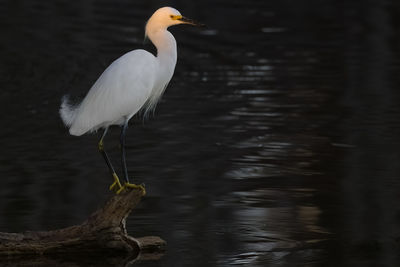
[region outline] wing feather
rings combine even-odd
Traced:
[[[155,57],[150,53],[144,50],[134,50],[124,55],[115,61],[105,70],[92,87],[81,103],[76,108],[72,117],[73,119],[70,129],[71,135],[81,135],[89,131],[94,131],[105,125],[122,124],[140,110],[149,98],[155,85],[157,66]]]

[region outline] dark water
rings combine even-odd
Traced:
[[[128,219],[128,229],[133,236],[158,235],[168,241],[168,249],[160,261],[137,260],[135,266],[400,266],[400,163],[400,84],[399,73],[400,59],[399,20],[400,5],[397,0],[250,1],[166,1],[185,15],[206,23],[208,28],[175,27],[171,29],[178,42],[178,62],[174,76],[153,118],[145,122],[139,118],[134,119],[128,131],[128,165],[135,182],[145,182],[148,195]],[[0,1],[0,111],[2,122],[0,133],[0,232],[53,229],[80,223],[112,194],[106,190],[111,181],[104,163],[97,151],[98,134],[77,138],[68,135],[58,116],[60,97],[66,93],[81,98],[109,63],[127,51],[143,47],[144,22],[155,9],[166,4],[162,1],[39,1]],[[119,163],[118,139],[119,129],[115,128],[106,140],[114,162]],[[70,266],[111,266],[103,260],[86,259]],[[150,44],[144,44],[146,49],[153,49]]]

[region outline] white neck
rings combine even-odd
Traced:
[[[161,60],[167,59],[168,58],[174,62],[175,62],[173,65],[175,66],[177,56],[177,48],[175,39],[171,33],[168,30],[164,29],[159,29],[159,30],[147,33],[149,34],[148,36],[157,49],[157,57]]]
[[[164,28],[153,31],[146,32],[148,37],[157,48],[157,55],[156,59],[158,64],[158,69],[156,77],[156,81],[148,104],[149,108],[147,109],[153,109],[159,99],[163,93],[167,85],[171,79],[173,75],[177,59],[177,48],[175,39],[171,33]]]
[[[149,38],[156,47],[157,49],[157,60],[159,64],[159,76],[161,82],[167,84],[172,77],[175,67],[177,59],[177,48],[175,39],[169,31],[165,29],[157,29],[159,30],[149,32],[148,35]]]

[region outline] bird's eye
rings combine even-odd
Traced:
[[[174,17],[174,15],[170,15],[170,18],[173,19]]]

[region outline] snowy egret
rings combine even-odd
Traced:
[[[60,115],[64,123],[69,129],[71,135],[78,136],[104,128],[104,132],[99,140],[98,147],[106,162],[113,178],[110,190],[115,190],[117,194],[128,188],[139,188],[145,193],[144,186],[130,183],[125,158],[125,136],[129,121],[140,109],[146,113],[154,109],[173,75],[177,59],[177,51],[175,38],[167,29],[170,25],[187,24],[198,26],[202,25],[182,16],[176,9],[169,7],[164,7],[155,11],[146,24],[145,31],[146,36],[150,39],[157,49],[157,55],[155,56],[147,51],[140,49],[134,50],[125,54],[113,62],[101,75],[91,88],[81,103],[76,105],[69,104],[68,98],[64,95],[60,109]],[[125,181],[122,185],[104,148],[104,139],[111,125],[117,125],[122,126],[120,137],[122,165]]]

